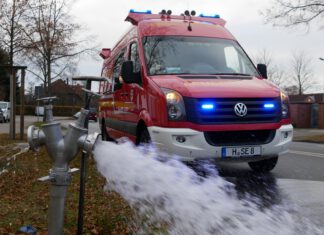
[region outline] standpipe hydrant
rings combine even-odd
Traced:
[[[74,159],[80,150],[88,154],[91,154],[98,137],[98,133],[88,134],[88,130],[84,126],[89,110],[81,109],[80,115],[77,121],[69,124],[67,132],[65,136],[63,136],[60,123],[53,120],[53,109],[52,102],[57,97],[47,97],[45,98],[39,99],[44,102],[45,108],[45,124],[42,125],[40,129],[33,126],[28,127],[28,141],[31,149],[35,151],[39,149],[40,146],[45,145],[48,153],[53,163],[52,169],[50,171],[49,176],[42,177],[38,180],[51,182],[50,195],[50,202],[48,218],[48,231],[49,235],[59,235],[63,234],[64,222],[64,209],[67,190],[71,182],[71,173],[74,171],[69,168],[70,161]]]

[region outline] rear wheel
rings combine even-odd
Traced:
[[[259,161],[253,162],[248,162],[249,165],[251,169],[257,172],[268,172],[274,169],[276,165],[278,160],[278,156],[275,157]]]

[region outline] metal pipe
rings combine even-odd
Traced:
[[[68,186],[62,186],[54,184],[52,184],[50,190],[50,203],[49,207],[48,224],[48,234],[51,235],[59,235],[63,234],[64,222],[64,216],[65,200],[67,192]]]
[[[83,233],[83,226],[84,208],[84,198],[85,192],[86,172],[87,166],[86,168],[88,155],[83,152],[81,158],[80,180],[79,195],[78,215],[78,222],[77,231],[77,235],[82,235]]]
[[[80,183],[80,188],[79,186],[80,191],[79,196],[78,219],[78,224],[77,235],[82,235],[83,231],[83,220],[84,200],[86,176],[86,171],[87,159],[89,155],[88,153],[82,152],[81,161]],[[80,77],[75,77],[71,80],[86,81],[86,89],[82,89],[86,92],[85,95],[85,104],[84,108],[89,110],[91,96],[95,95],[99,95],[91,91],[91,85],[92,81],[97,81],[102,82],[107,81],[107,78],[103,77],[95,77],[84,76]],[[88,129],[88,116],[86,117],[84,128]]]

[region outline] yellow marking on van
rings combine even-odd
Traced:
[[[115,106],[117,108],[125,107],[126,108],[133,108],[136,106],[132,103],[120,102],[107,101],[103,101],[102,103],[101,101],[99,105],[100,109],[105,108],[109,108]]]
[[[111,101],[103,101],[99,103],[99,106],[102,108],[112,107],[113,106],[113,102]]]

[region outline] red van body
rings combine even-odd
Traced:
[[[225,21],[217,17],[174,16],[165,14],[147,14],[130,12],[126,20],[133,24],[112,50],[104,49],[101,54],[104,59],[102,74],[108,80],[100,83],[99,117],[103,138],[109,140],[126,136],[138,144],[142,142],[151,142],[163,151],[177,155],[184,161],[193,161],[201,159],[230,160],[248,162],[252,169],[267,171],[273,169],[280,154],[286,152],[292,139],[292,127],[289,115],[288,97],[279,88],[263,78],[231,33],[224,28]]]

